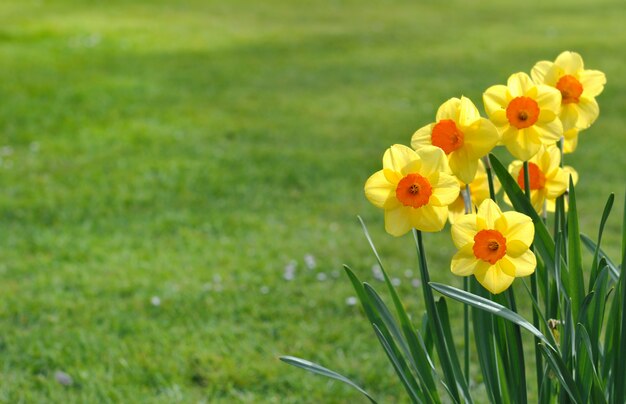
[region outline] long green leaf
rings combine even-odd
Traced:
[[[599,259],[605,259],[608,265],[610,270],[609,274],[611,277],[612,281],[616,282],[619,278],[620,274],[620,270],[617,266],[600,247],[596,246],[598,245],[586,235],[581,232],[580,236],[582,243],[589,251],[593,253],[597,250]]]
[[[552,348],[540,343],[539,347],[546,358],[547,362],[555,373],[561,385],[574,403],[583,403],[582,399],[575,383],[565,364]]]
[[[444,333],[435,303],[432,291],[429,285],[429,275],[422,237],[422,233],[414,229],[413,233],[416,244],[422,281],[422,289],[427,312],[429,317],[429,321],[432,325],[433,335],[433,340],[444,375],[446,383],[450,392],[452,393],[451,398],[456,402],[460,402],[460,397],[457,385],[461,386],[465,401],[471,402],[471,397],[463,376],[460,380],[456,380],[455,373],[453,369],[452,357],[448,351]]]
[[[369,284],[364,283],[365,290],[377,312],[379,313],[385,325],[412,366],[421,384],[424,397],[428,403],[434,403],[439,402],[434,382],[432,382],[432,369],[425,357],[419,365],[412,358],[411,351],[405,340],[403,335],[391,313],[375,290]],[[431,393],[426,379],[429,375],[435,391]],[[413,377],[408,371],[408,369],[401,369],[405,372],[405,376],[410,382]]]
[[[284,362],[307,371],[340,381],[351,386],[367,397],[371,403],[377,403],[373,397],[358,385],[348,378],[338,373],[313,362],[291,356],[281,356],[279,359]]]
[[[580,241],[580,233],[578,219],[576,194],[572,179],[570,175],[569,182],[569,208],[567,213],[568,219],[568,285],[568,293],[572,301],[572,314],[574,319],[578,319],[583,299],[585,295],[585,285],[582,266],[582,255]]]
[[[437,376],[425,345],[421,337],[412,323],[385,269],[374,243],[364,222],[359,215],[358,219],[362,227],[363,232],[375,256],[383,274],[385,282],[393,301],[400,323],[402,330],[408,344],[411,355],[406,354],[414,366],[422,383],[422,386],[426,393],[427,397],[431,399],[436,403],[440,402],[436,385],[435,380]],[[422,369],[421,373],[416,369]],[[429,371],[426,370],[430,367]]]
[[[619,319],[619,323],[615,325],[616,354],[614,361],[614,402],[618,403],[622,403],[626,401],[626,381],[626,350],[626,272],[624,269],[626,266],[626,198],[624,204],[624,213],[622,227],[622,253],[621,268],[622,268],[618,285],[618,292],[615,297],[615,301],[619,301],[619,310],[621,315]]]
[[[545,335],[520,315],[499,304],[471,293],[443,284],[431,282],[431,287],[444,295],[461,302],[480,309],[492,314],[509,320],[530,332],[547,345],[553,348],[550,342]]]
[[[608,198],[604,208],[599,227],[598,234],[598,239],[595,250],[592,252],[594,253],[593,257],[592,266],[590,274],[589,287],[593,286],[597,275],[599,270],[598,265],[599,254],[599,250],[606,222],[611,211],[615,197],[614,193],[611,193]]]
[[[414,388],[413,385],[407,375],[403,370],[403,366],[395,351],[392,347],[391,343],[381,331],[377,325],[373,324],[375,332],[388,357],[406,390],[412,402],[417,403],[423,402],[420,395]]]

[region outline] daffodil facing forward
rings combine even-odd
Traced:
[[[539,61],[533,68],[531,72],[532,79],[537,83],[546,85],[556,88],[562,95],[561,107],[559,116],[565,130],[574,128],[579,129],[586,129],[595,121],[599,114],[599,108],[595,99],[603,90],[606,80],[604,73],[597,70],[585,70],[582,57],[576,52],[565,51],[560,54],[554,62],[546,61]]]
[[[554,88],[546,85],[536,85],[526,73],[517,73],[510,76],[506,85],[496,85],[487,89],[483,95],[485,109],[490,119],[498,129],[502,137],[501,141],[516,158],[523,160],[528,160],[538,152],[542,144],[548,145],[556,143],[563,134],[563,128],[558,116],[561,103],[561,93]]]
[[[487,199],[480,205],[477,214],[469,214],[459,218],[452,227],[452,238],[455,245],[459,250],[452,259],[451,266],[452,273],[459,276],[467,276],[474,275],[481,285],[494,294],[498,294],[506,290],[512,283],[516,277],[528,276],[534,272],[536,265],[536,258],[533,252],[529,249],[534,237],[534,226],[530,217],[517,212],[502,212],[494,201]]]
[[[447,155],[451,171],[464,183],[471,183],[476,175],[479,159],[491,151],[500,139],[497,129],[488,119],[481,118],[478,110],[472,102],[467,97],[461,97],[461,99],[453,98],[447,101],[439,107],[436,116],[436,121],[419,129],[412,137],[411,146],[417,150],[425,145],[431,145],[441,148]]]
[[[490,194],[488,182],[488,178],[484,164],[481,159],[478,161],[478,167],[475,178],[470,184],[471,203],[473,207],[478,206],[486,199],[490,198]],[[461,182],[460,184],[461,192],[458,197],[449,207],[449,213],[448,218],[450,223],[454,224],[457,219],[465,214],[464,191],[467,185]],[[495,194],[500,190],[500,183],[496,177],[493,177]]]
[[[578,177],[574,169],[570,167],[560,167],[561,157],[560,152],[556,146],[551,146],[547,147],[542,147],[538,153],[533,158],[528,161],[529,171],[529,177],[530,199],[535,210],[539,213],[543,212],[544,202],[551,208],[549,211],[554,211],[554,200],[566,192],[569,181],[569,175],[571,174],[576,182]],[[516,160],[511,163],[508,168],[510,174],[516,179],[521,189],[525,190],[525,177],[522,161]],[[507,204],[511,204],[509,199],[506,196],[504,199]]]
[[[383,169],[372,175],[365,184],[365,194],[369,201],[376,206],[385,210],[385,230],[393,236],[401,236],[413,228],[427,232],[434,232],[442,230],[448,215],[448,207],[457,197],[459,193],[459,185],[457,179],[448,173],[446,157],[443,151],[437,147],[427,146],[415,151],[405,145],[392,145],[383,155]]]

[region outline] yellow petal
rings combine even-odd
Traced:
[[[595,97],[602,93],[604,86],[606,83],[606,78],[604,73],[600,71],[596,70],[585,70],[579,74],[579,80],[583,87],[583,96],[591,97]]]
[[[447,206],[454,202],[458,198],[460,189],[457,179],[451,175],[441,172],[438,176],[438,180],[436,184],[431,184],[432,188],[432,194],[429,201],[433,206]]]
[[[395,195],[395,186],[388,181],[384,174],[383,170],[380,170],[369,177],[364,188],[366,197],[371,203],[380,208],[391,208],[400,205]]]
[[[527,251],[529,250],[529,246],[519,240],[515,240],[509,241],[507,239],[506,250],[506,254],[510,256],[511,257],[518,257],[523,254]]]
[[[531,218],[524,214],[513,211],[508,211],[503,213],[506,223],[506,228],[500,228],[498,229],[506,239],[508,243],[516,240],[522,242],[525,246],[530,246],[533,242],[535,230]]]
[[[489,117],[490,120],[497,126],[505,126],[510,124],[506,115],[506,110],[502,109],[498,109],[500,110],[495,110]]]
[[[415,152],[418,155],[422,162],[422,166],[419,172],[423,177],[429,177],[433,174],[446,171],[448,163],[446,156],[442,149],[435,146],[424,146]]]
[[[468,97],[462,97],[459,107],[458,124],[463,127],[469,126],[471,125],[480,118],[480,113],[476,107]]]
[[[473,243],[466,245],[459,250],[453,257],[451,261],[451,271],[454,275],[461,276],[468,276],[473,274],[475,269],[479,264],[479,260],[474,256],[473,249]]]
[[[449,119],[457,122],[459,117],[459,109],[461,104],[461,100],[457,98],[451,98],[442,104],[439,108],[436,115],[436,120],[437,122],[445,119]]]
[[[530,275],[534,272],[537,264],[536,257],[532,251],[527,249],[524,253],[516,257],[508,256],[508,248],[507,246],[507,254],[503,257],[501,261],[508,260],[513,266],[515,270],[514,277],[522,277]]]
[[[578,143],[578,137],[579,131],[575,127],[564,132],[564,136],[563,153],[571,153],[575,151]]]
[[[394,209],[385,210],[385,230],[390,234],[397,237],[401,236],[405,234],[412,229],[411,225],[410,216],[412,208],[404,206],[399,207]]]
[[[411,147],[416,150],[426,145],[432,145],[432,128],[434,124],[431,123],[417,130],[413,135],[411,139]]]
[[[439,232],[444,226],[448,216],[448,207],[437,207],[430,205],[425,205],[421,207],[412,210],[410,214],[412,227],[425,232]]]
[[[464,246],[469,243],[474,243],[474,238],[478,230],[476,220],[476,214],[468,214],[461,217],[452,225],[451,229],[451,233],[454,245],[458,248],[462,248]]]
[[[450,168],[455,175],[464,183],[471,183],[475,176],[478,165],[478,157],[474,158],[470,158],[468,155],[467,150],[463,149],[459,149],[450,154],[449,161]]]
[[[387,180],[388,181],[395,186],[397,186],[398,182],[402,179],[403,175],[399,172],[394,171],[390,169],[384,169],[382,170],[384,174],[384,175]]]
[[[573,184],[576,185],[578,182],[578,174],[576,170],[573,167],[569,166],[564,166],[563,169],[564,172],[567,177],[569,182],[569,177],[571,175]],[[569,183],[568,182],[568,187],[569,185]]]
[[[496,262],[495,266],[503,273],[509,276],[514,277],[515,277],[515,268],[513,264],[505,257],[502,258]]]
[[[477,216],[483,219],[488,229],[495,229],[495,224],[498,219],[502,216],[502,212],[496,203],[490,199],[483,201],[480,206],[479,205]]]
[[[534,82],[538,84],[546,84],[545,79],[546,75],[552,66],[554,62],[545,61],[541,61],[536,63],[534,67],[532,68],[531,73],[531,77]]]
[[[484,270],[479,270],[475,271],[475,276],[479,283],[493,294],[498,294],[504,291],[512,284],[514,277],[508,275],[501,270],[497,266],[493,265]]]
[[[552,87],[545,85],[538,85],[537,87],[538,91],[536,101],[541,111],[546,109],[555,113],[556,114],[559,110],[561,103],[562,97],[560,91]]]
[[[521,160],[528,160],[536,154],[540,150],[541,142],[538,133],[536,129],[537,125],[524,129],[515,129],[515,135],[510,140],[506,140],[503,134],[503,142],[506,147],[513,156]]]
[[[578,119],[579,112],[579,108],[575,104],[571,103],[572,104],[564,104],[560,111],[559,118],[562,123],[564,131],[567,131],[571,129],[575,129]]]
[[[479,158],[486,155],[497,145],[500,140],[500,135],[494,124],[490,121],[484,118],[481,118],[472,125],[472,126],[465,128],[464,133],[465,136],[464,143],[465,148],[468,149],[468,155],[473,158]]]
[[[534,129],[538,136],[539,141],[546,145],[551,145],[560,139],[563,134],[563,127],[561,121],[558,119],[554,119],[556,120],[546,123],[537,123],[532,127],[527,129]]]
[[[415,160],[419,159],[419,157],[414,150],[404,145],[396,144],[387,149],[383,157],[383,168],[387,168],[397,172],[401,172],[404,167]]]
[[[565,51],[560,54],[555,61],[555,64],[562,68],[566,74],[572,75],[584,68],[582,57],[578,53],[569,51]]]
[[[595,99],[582,96],[578,104],[576,104],[578,108],[578,119],[575,126],[579,129],[584,129],[589,127],[595,121],[599,114],[599,107]]]
[[[554,199],[563,194],[564,194],[568,186],[569,177],[564,170],[560,169],[554,173],[552,177],[546,180],[545,187],[546,198],[550,199]]]
[[[506,108],[509,102],[508,93],[507,87],[503,85],[495,85],[490,87],[484,92],[483,97],[483,101],[487,114],[490,116],[496,111],[502,110]]]
[[[448,206],[448,220],[451,224],[455,224],[465,213],[465,207],[463,198],[460,194],[453,203]]]
[[[527,92],[536,86],[531,79],[527,74],[522,72],[518,72],[511,75],[507,81],[507,85],[509,92],[513,98],[515,97],[526,96]]]

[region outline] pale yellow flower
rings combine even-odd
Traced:
[[[472,205],[472,209],[476,206],[478,206],[486,199],[490,198],[488,179],[485,167],[481,159],[479,160],[478,167],[475,178],[470,184],[470,190]],[[461,192],[458,197],[449,207],[448,221],[452,224],[461,216],[465,214],[465,207],[463,195],[466,187],[465,183],[459,181],[460,183]],[[500,183],[494,174],[493,178],[495,194],[500,191]]]
[[[365,193],[368,200],[376,206],[385,210],[385,230],[393,236],[401,236],[413,228],[427,232],[434,232],[442,230],[448,215],[448,206],[457,198],[459,191],[459,185],[457,179],[448,173],[446,157],[441,149],[431,146],[426,146],[417,151],[403,145],[396,144],[389,148],[383,156],[383,169],[372,175],[365,184]]]
[[[533,252],[529,249],[534,237],[534,226],[530,217],[517,212],[502,212],[496,203],[490,199],[486,199],[479,207],[478,213],[465,215],[455,222],[451,230],[453,242],[458,249],[451,262],[451,270],[453,274],[460,276],[467,276],[474,275],[480,284],[492,293],[497,294],[502,292],[508,288],[516,277],[528,276],[535,271],[536,263],[536,258]]]
[[[483,95],[485,108],[490,119],[498,129],[502,137],[501,141],[514,156],[522,160],[527,160],[537,153],[542,144],[553,144],[563,136],[562,124],[558,118],[561,101],[561,95],[559,91],[546,85],[536,85],[526,73],[517,73],[510,76],[506,85],[496,85],[487,89]]]
[[[497,129],[489,120],[481,117],[479,111],[471,101],[465,97],[451,98],[439,107],[436,116],[436,121],[421,128],[412,136],[411,145],[416,150],[426,145],[433,145],[439,147],[446,153],[452,173],[465,183],[469,183],[473,181],[478,165],[478,160],[490,152],[500,139]]]
[[[569,181],[569,175],[571,174],[575,181],[578,177],[574,169],[570,167],[560,168],[561,157],[559,149],[555,146],[542,147],[538,153],[528,161],[529,168],[530,200],[535,210],[539,213],[543,211],[544,202],[546,203],[549,211],[554,211],[554,200],[566,192]],[[516,179],[521,189],[524,190],[525,181],[522,161],[516,160],[511,163],[508,168],[509,173]],[[505,196],[504,201],[510,205],[510,200]]]
[[[581,129],[587,128],[595,121],[599,114],[599,108],[595,99],[603,90],[606,80],[605,74],[601,71],[584,69],[583,59],[578,53],[566,51],[560,54],[554,62],[546,61],[540,61],[532,68],[531,75],[535,83],[548,85],[560,91],[562,95],[561,107],[559,116],[565,130],[574,128]]]

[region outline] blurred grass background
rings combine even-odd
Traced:
[[[403,391],[359,308],[346,302],[353,293],[340,265],[348,262],[362,279],[373,282],[373,260],[354,216],[362,214],[415,319],[422,311],[420,291],[413,287],[416,262],[411,237],[396,239],[383,233],[383,214],[367,203],[361,189],[366,178],[380,167],[383,150],[394,142],[408,144],[414,130],[431,121],[439,104],[453,96],[467,95],[479,105],[482,91],[517,71],[528,71],[537,60],[554,59],[563,49],[581,52],[588,67],[605,71],[609,83],[599,99],[601,114],[595,126],[581,134],[578,152],[566,158],[581,174],[578,190],[582,230],[594,237],[607,194],[617,192],[616,208],[608,224],[604,248],[615,257],[623,201],[625,162],[626,71],[623,58],[626,10],[620,0],[581,1],[377,1],[327,0],[318,2],[262,1],[63,1],[3,0],[0,11],[0,402],[356,402],[362,398],[346,387],[281,364],[276,357],[286,353],[315,360],[354,378],[383,402],[403,401]],[[433,279],[460,286],[449,273],[448,262],[454,250],[447,231],[426,237]],[[461,306],[450,304],[459,326]],[[66,387],[59,372],[69,375],[74,381]],[[480,376],[476,374],[474,388],[480,391]]]

